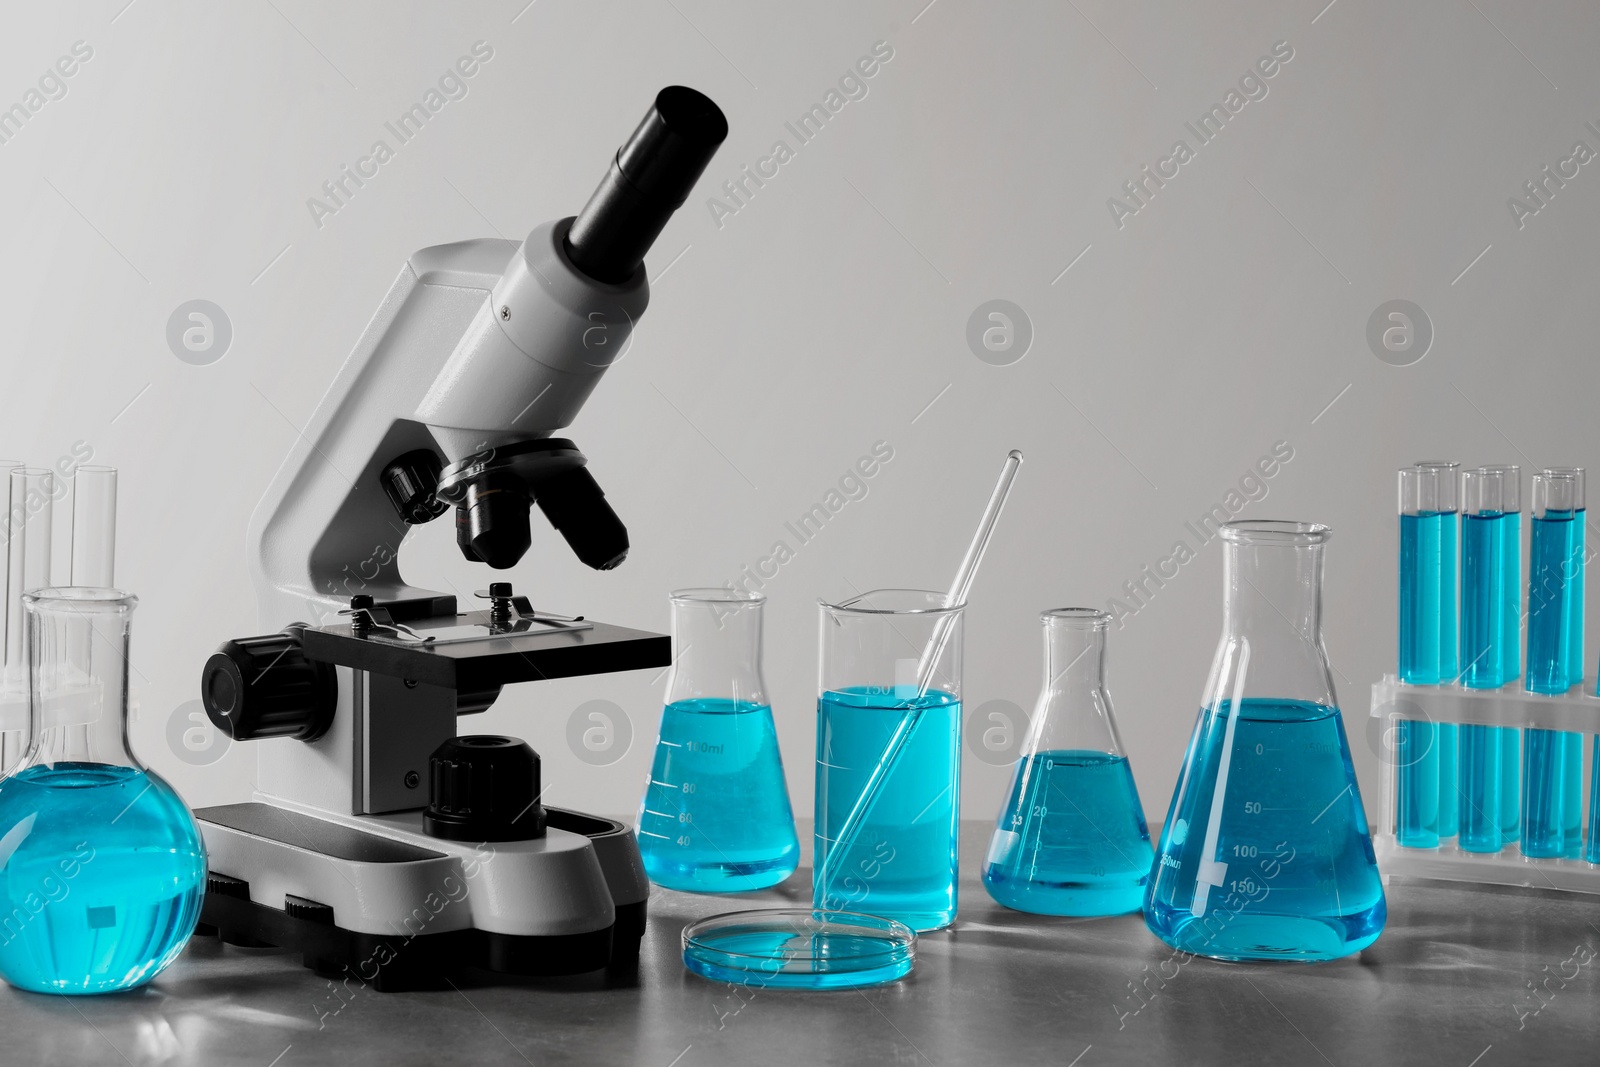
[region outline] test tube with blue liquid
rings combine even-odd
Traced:
[[[1400,536],[1399,565],[1399,680],[1416,685],[1452,684],[1459,677],[1456,604],[1458,487],[1456,463],[1423,461],[1398,471]],[[1400,719],[1397,729],[1397,841],[1405,847],[1430,848],[1457,832],[1455,725]]]
[[[1520,590],[1518,556],[1520,545],[1520,473],[1514,465],[1464,470],[1461,481],[1461,685],[1473,689],[1497,689],[1513,680],[1520,664],[1517,649]],[[1459,727],[1459,847],[1468,852],[1497,853],[1506,844],[1505,745],[1516,747],[1515,730],[1495,726],[1466,724]],[[1516,775],[1508,782],[1512,796],[1516,795]]]
[[[1581,654],[1583,621],[1584,475],[1582,468],[1548,468],[1533,477],[1526,690],[1535,693],[1560,696],[1582,680]],[[1581,846],[1582,734],[1531,728],[1525,732],[1522,804],[1521,852],[1531,858],[1576,858]]]
[[[1521,472],[1519,465],[1485,465],[1482,470],[1500,474],[1508,489],[1507,511],[1501,518],[1505,533],[1501,561],[1505,569],[1503,609],[1502,661],[1505,685],[1516,682],[1522,675],[1523,586],[1521,560],[1523,556],[1520,499]],[[1503,844],[1511,844],[1519,841],[1521,818],[1521,730],[1515,727],[1502,727],[1500,734],[1502,816],[1500,827]]]

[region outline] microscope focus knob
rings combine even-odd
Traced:
[[[541,780],[540,757],[526,742],[505,736],[479,735],[448,739],[430,756],[430,801],[423,818],[424,831],[432,836],[457,841],[501,842],[538,838],[545,833],[545,813],[540,802]]]
[[[332,720],[337,702],[337,679],[332,665],[311,661],[303,653],[299,629],[293,627],[281,633],[228,640],[206,662],[202,676],[202,700],[210,722],[231,738],[239,741],[275,737],[289,737],[312,742],[325,734]]]
[[[449,505],[437,499],[435,495],[442,469],[439,458],[430,449],[417,449],[399,456],[384,469],[381,476],[384,491],[403,520],[410,525],[425,524],[449,510]]]

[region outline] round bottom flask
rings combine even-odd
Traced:
[[[21,989],[60,994],[94,994],[128,989],[148,982],[179,955],[197,924],[206,884],[206,857],[200,834],[185,804],[165,781],[137,761],[126,742],[128,622],[137,598],[114,590],[73,587],[38,590],[25,596],[30,642],[30,710],[35,740],[21,769],[0,784],[0,976]]]

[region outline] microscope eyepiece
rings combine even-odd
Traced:
[[[572,264],[594,280],[618,285],[630,278],[675,210],[684,202],[728,132],[727,120],[716,104],[700,92],[682,85],[662,88],[653,105],[627,142],[619,149],[604,179],[572,224],[566,239],[566,251]]]

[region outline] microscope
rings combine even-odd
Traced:
[[[537,609],[507,582],[490,582],[480,605],[405,584],[396,565],[399,544],[411,527],[453,514],[458,547],[467,559],[500,571],[515,566],[530,546],[530,512],[536,506],[586,565],[608,571],[628,554],[628,535],[573,441],[559,436],[621,353],[649,298],[643,257],[727,135],[726,119],[710,98],[675,85],[662,90],[579,215],[545,223],[521,241],[478,239],[421,249],[406,263],[252,517],[247,544],[263,629],[276,632],[226,641],[203,667],[202,699],[210,720],[233,740],[255,742],[259,773],[254,800],[196,810],[211,864],[200,930],[233,944],[295,949],[321,975],[354,977],[381,991],[438,986],[444,973],[466,965],[519,976],[577,974],[636,962],[649,889],[632,829],[621,822],[545,804],[537,753],[515,737],[458,734],[458,717],[485,711],[508,684],[666,666],[671,658],[669,637]]]

